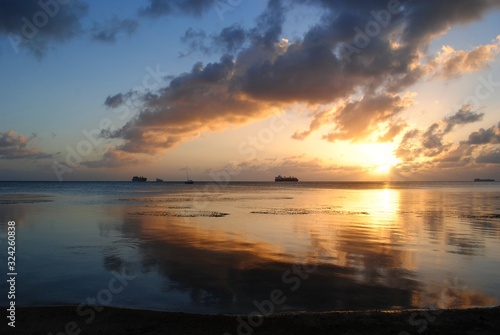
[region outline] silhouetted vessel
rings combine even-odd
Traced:
[[[132,178],[132,182],[146,182],[147,180],[147,178],[142,176],[135,176]]]
[[[183,183],[188,184],[194,184],[194,181],[190,179],[189,180],[188,171],[186,168],[186,174],[187,180]]]
[[[163,180],[158,178],[156,178],[156,182],[161,182],[159,183],[163,182]]]
[[[475,181],[473,182],[493,182],[496,180],[492,179],[485,179],[477,178],[473,180]]]
[[[291,176],[287,176],[289,177],[278,175],[280,176],[275,177],[275,182],[298,182],[298,178]]]

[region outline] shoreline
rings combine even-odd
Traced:
[[[252,334],[352,334],[393,334],[398,335],[421,334],[496,334],[500,328],[500,306],[482,308],[433,310],[427,309],[410,310],[302,312],[278,313],[262,318],[255,316],[249,319],[249,315],[203,314],[194,314],[110,307],[94,306],[96,313],[90,314],[88,309],[83,313],[77,314],[77,306],[57,306],[53,307],[25,307],[16,309],[16,328],[8,327],[6,319],[0,328],[1,333],[8,334],[91,334],[170,334],[174,335],[197,334],[205,335]]]

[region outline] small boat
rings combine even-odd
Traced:
[[[493,179],[483,179],[477,178],[473,180],[475,181],[473,182],[495,182],[495,180]]]
[[[132,178],[132,182],[146,182],[147,180],[147,178],[142,176],[135,176]]]
[[[194,184],[194,181],[190,179],[189,180],[188,171],[186,168],[186,172],[187,180],[183,183],[188,184]]]
[[[275,177],[275,182],[297,182],[299,181],[298,178],[291,176],[287,176],[289,177],[278,175],[280,176]]]
[[[163,182],[163,179],[156,178],[156,182],[161,183]]]

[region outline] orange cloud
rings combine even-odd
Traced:
[[[493,61],[500,50],[500,35],[490,44],[477,46],[470,51],[460,50],[458,51],[451,47],[446,45],[442,47],[441,51],[431,66],[434,67],[434,76],[438,76],[448,78],[453,78],[468,73],[480,71],[486,67]]]

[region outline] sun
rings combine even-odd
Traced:
[[[396,157],[394,152],[396,147],[391,143],[371,143],[369,144],[361,144],[358,148],[359,158],[363,161],[362,165],[366,166],[370,173],[382,175],[390,173],[392,169],[400,163],[400,159]]]
[[[374,172],[377,174],[388,174],[396,164],[389,163],[387,164],[383,164],[376,167],[375,166]]]
[[[388,174],[392,169],[394,167],[400,163],[400,160],[392,154],[384,157],[380,157],[380,159],[376,164],[373,171],[377,174]]]

